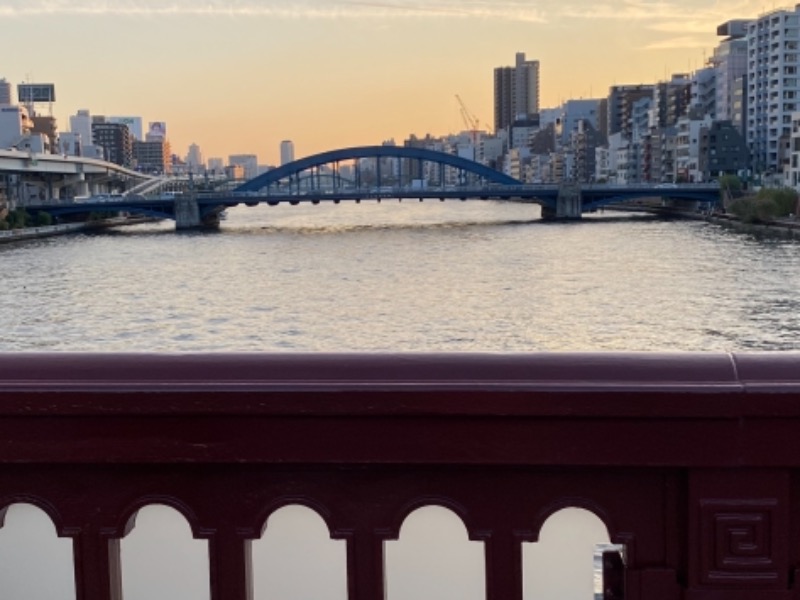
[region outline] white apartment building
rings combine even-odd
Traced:
[[[717,94],[716,77],[716,71],[712,66],[695,71],[692,75],[691,82],[691,90],[690,107],[700,114],[709,115],[713,118],[716,118],[716,98]]]
[[[785,176],[784,185],[800,191],[800,111],[792,113],[792,119],[790,139],[790,152],[789,165],[785,172]]]
[[[601,182],[607,182],[610,174],[610,153],[608,147],[597,147],[595,150],[595,180]]]
[[[92,125],[92,118],[89,110],[83,109],[78,111],[75,115],[70,116],[69,120],[70,124],[70,131],[79,134],[84,144],[93,144]]]
[[[747,25],[748,58],[747,77],[747,141],[755,174],[779,174],[788,164],[788,156],[783,156],[782,144],[787,144],[791,134],[792,114],[798,107],[798,95],[800,91],[800,61],[800,4],[792,10],[778,10],[767,13]]]
[[[24,106],[9,105],[0,106],[0,149],[15,148],[21,149],[20,144],[30,133],[33,126],[33,122],[30,118],[27,110]]]
[[[687,117],[682,117],[677,124],[678,133],[675,144],[675,168],[677,177],[683,181],[692,182],[702,182],[703,176],[700,167],[700,135],[702,127],[709,127],[712,122],[710,115],[701,120],[694,120]]]

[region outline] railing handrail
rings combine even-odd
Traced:
[[[24,501],[47,511],[61,536],[73,537],[77,600],[121,600],[119,543],[139,508],[156,503],[173,507],[186,517],[196,538],[208,539],[211,600],[252,600],[249,540],[258,538],[270,514],[289,503],[312,507],[326,520],[333,538],[347,540],[348,600],[382,600],[385,587],[383,542],[397,537],[404,519],[416,508],[433,504],[450,508],[461,517],[471,538],[485,543],[486,600],[522,600],[522,541],[535,542],[546,519],[561,508],[578,507],[593,511],[606,525],[612,542],[625,545],[627,600],[793,600],[799,596],[800,496],[800,353],[360,354],[0,354],[0,522],[6,506]]]

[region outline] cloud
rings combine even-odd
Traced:
[[[697,48],[708,49],[708,40],[705,38],[686,36],[655,41],[649,44],[642,46],[642,50],[663,50],[686,49],[695,49]]]
[[[432,4],[421,0],[386,0],[382,1],[356,0],[176,0],[169,2],[154,0],[132,0],[124,3],[110,0],[10,0],[0,10],[0,17],[81,16],[191,16],[264,17],[292,19],[439,18],[476,18],[533,22],[544,22],[543,11],[527,0],[509,0],[494,2],[487,0],[440,0]]]

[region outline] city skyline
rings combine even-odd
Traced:
[[[298,157],[341,146],[376,144],[391,137],[399,143],[410,134],[453,134],[464,129],[455,95],[459,95],[484,126],[493,123],[493,69],[512,65],[517,51],[541,63],[541,106],[548,109],[572,98],[604,97],[612,84],[650,83],[702,67],[719,39],[715,27],[732,18],[751,18],[783,5],[765,6],[759,2],[632,1],[616,3],[502,1],[497,2],[441,0],[431,7],[404,0],[386,3],[345,1],[284,2],[276,0],[196,3],[180,0],[163,7],[151,0],[128,4],[90,1],[69,3],[12,0],[0,13],[8,32],[6,43],[26,50],[12,63],[0,63],[0,76],[15,84],[23,81],[55,83],[57,101],[52,108],[62,132],[69,129],[69,116],[86,107],[94,114],[141,116],[144,121],[166,121],[173,150],[181,157],[196,142],[207,157],[254,153],[261,163],[278,164],[280,140],[293,139]]]

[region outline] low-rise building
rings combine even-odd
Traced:
[[[700,169],[703,174],[703,181],[711,181],[723,175],[742,175],[746,169],[749,159],[747,144],[745,139],[731,121],[716,121],[701,129],[700,138]]]
[[[135,168],[140,172],[159,175],[172,173],[172,161],[170,144],[167,140],[153,141],[141,141],[135,140],[133,143],[133,155]]]

